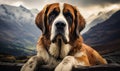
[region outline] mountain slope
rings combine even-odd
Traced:
[[[93,27],[88,31],[82,35],[84,39],[84,42],[89,45],[95,48],[96,49],[103,51],[105,49],[110,49],[107,51],[110,51],[116,49],[120,49],[120,43],[119,45],[120,41],[120,32],[119,34],[120,30],[120,10],[118,11],[110,17],[110,18],[103,22],[98,24],[97,25]],[[101,48],[102,47],[104,48]]]
[[[111,17],[111,15],[115,13],[115,12],[119,10],[117,9],[112,9],[114,10],[106,11],[101,11],[96,14],[93,14],[89,17],[88,17],[86,26],[82,32],[80,33],[82,34],[86,32],[91,28],[99,23],[100,23],[106,20],[110,17]]]
[[[30,10],[22,6],[17,7],[13,6],[5,5],[0,5],[0,40],[1,38],[0,43],[0,53],[6,53],[14,55],[27,55],[34,54],[35,52],[35,45],[38,38],[40,34],[40,30],[36,27],[34,20],[36,15],[38,12],[38,10],[34,9],[35,10]]]

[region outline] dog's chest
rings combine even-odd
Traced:
[[[49,53],[56,58],[63,58],[68,55],[69,52],[71,48],[72,47],[68,44],[64,44],[63,42],[60,48],[56,43],[51,43],[49,50]]]

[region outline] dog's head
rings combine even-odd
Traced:
[[[53,43],[58,41],[60,39],[65,43],[67,43],[71,41],[73,41],[73,39],[79,38],[80,32],[85,26],[85,21],[83,17],[81,15],[77,8],[69,4],[64,3],[64,4],[55,3],[53,4],[49,4],[45,6],[41,12],[37,15],[36,20],[36,24],[42,31],[44,36],[52,42],[53,42]]]

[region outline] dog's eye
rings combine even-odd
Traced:
[[[68,12],[64,14],[66,19],[70,25],[71,23],[72,25],[72,20],[73,22],[72,18],[73,18],[71,13],[69,12]]]
[[[50,13],[50,14],[48,18],[49,18],[49,23],[52,23],[54,19],[55,19],[58,14],[58,12],[54,10]]]
[[[51,14],[49,17],[49,23],[51,23],[55,17],[55,14]]]

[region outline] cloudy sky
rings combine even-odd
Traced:
[[[73,4],[71,5],[77,6],[80,11],[85,18],[89,17],[91,14],[101,11],[105,10],[109,10],[117,8],[120,8],[120,0],[0,0],[0,4],[7,4],[11,5],[16,6],[22,5],[28,8],[28,9],[37,8],[39,10],[41,10],[44,6],[45,5],[51,3],[59,2]]]

